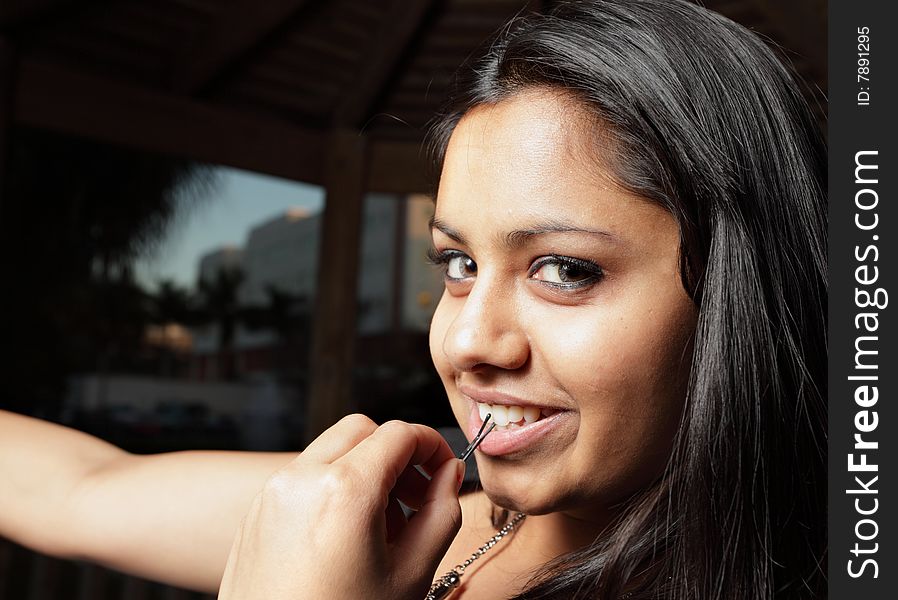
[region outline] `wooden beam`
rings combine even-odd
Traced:
[[[401,141],[384,141],[373,140],[371,146],[367,182],[367,189],[373,192],[396,193],[402,194],[409,193],[430,193],[430,186],[426,176],[426,163],[421,151],[421,144],[419,140]]]
[[[75,0],[4,0],[0,5],[0,27],[15,27],[27,22],[42,18],[44,16],[62,7],[75,4]]]
[[[229,65],[261,42],[288,19],[306,6],[310,0],[267,0],[260,2],[253,0],[234,0],[221,8],[222,14],[206,34],[177,61],[173,75],[173,88],[186,94],[195,94],[210,83]]]
[[[350,130],[336,130],[332,135],[326,163],[326,202],[323,216],[318,261],[318,280],[312,336],[311,377],[307,408],[306,439],[307,443],[352,410],[353,352],[356,335],[357,292],[366,163],[365,138]]]
[[[320,133],[301,128],[289,122],[217,106],[116,82],[32,60],[21,59],[16,87],[13,116],[17,124],[70,134],[113,144],[235,167],[320,185],[323,179],[322,149],[325,141]]]
[[[13,100],[14,123],[144,150],[187,157],[202,161],[236,167],[318,185],[325,185],[323,149],[328,142],[324,134],[301,128],[291,123],[164,94],[31,60],[23,60]],[[389,193],[408,193],[428,191],[419,140],[372,140],[365,189]]]
[[[16,70],[16,52],[13,43],[4,36],[0,36],[0,215],[2,215],[3,204],[5,199],[6,173],[10,158],[15,86]]]
[[[394,0],[392,10],[385,16],[384,25],[375,37],[373,44],[364,55],[365,59],[365,68],[358,78],[358,83],[336,110],[334,120],[339,126],[356,127],[361,126],[394,73],[404,53],[433,5],[433,0]]]

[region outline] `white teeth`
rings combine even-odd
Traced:
[[[491,407],[491,412],[493,421],[497,424],[497,426],[503,427],[508,425],[509,421],[508,416],[508,409],[504,406],[496,405]]]
[[[479,414],[481,420],[485,420],[487,415],[491,413],[490,412],[492,407],[490,405],[482,403],[477,403]]]
[[[529,406],[523,409],[523,417],[526,423],[531,423],[537,421],[540,417],[540,409],[537,407]]]
[[[477,403],[478,411],[481,420],[485,420],[487,415],[492,415],[492,419],[498,427],[506,427],[512,424],[521,425],[532,423],[539,420],[543,416],[546,411],[534,406],[521,406],[491,405],[484,403]]]

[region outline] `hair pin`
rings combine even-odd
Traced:
[[[491,414],[487,414],[484,419],[483,423],[478,433],[468,446],[458,455],[459,459],[465,462],[473,452],[480,444],[486,436],[488,434],[496,427],[496,423],[493,421],[487,429],[487,424],[491,418]]]

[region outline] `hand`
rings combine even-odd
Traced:
[[[457,496],[463,468],[441,436],[431,428],[395,421],[379,426],[363,415],[352,415],[341,420],[310,444],[300,456],[270,477],[235,536],[219,595],[219,600],[315,600],[398,599],[420,600],[424,598],[438,564],[461,525],[461,512]],[[407,521],[395,500],[418,511]],[[433,477],[429,482],[412,465],[419,465]]]

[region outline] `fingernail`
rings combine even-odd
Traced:
[[[457,463],[457,491],[459,491],[463,483],[466,470],[466,466],[465,462],[459,459],[456,459]]]

